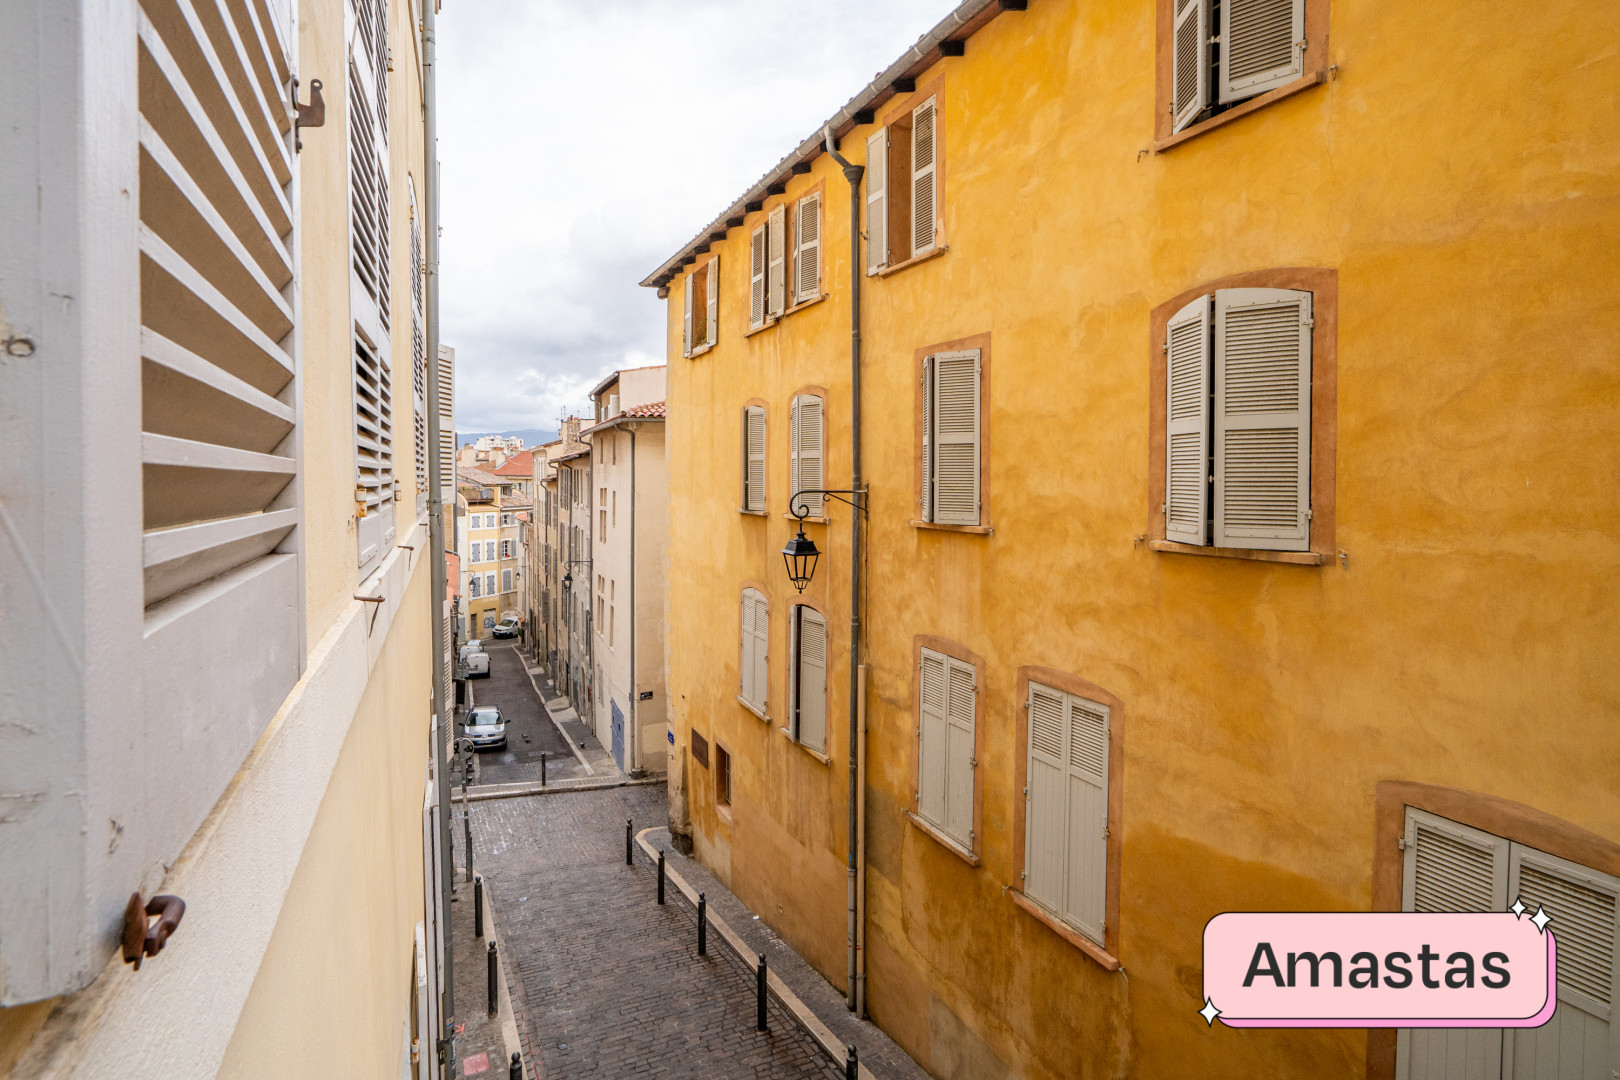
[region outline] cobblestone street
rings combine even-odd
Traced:
[[[656,869],[637,846],[634,866],[625,866],[625,821],[631,818],[637,831],[666,823],[666,793],[663,785],[648,785],[474,802],[471,813],[477,863],[491,892],[529,1077],[551,1080],[640,1076],[716,1080],[758,1078],[838,1077],[842,1073],[773,999],[767,1033],[756,1033],[754,978],[711,932],[707,957],[696,955],[695,913],[671,886],[666,907],[656,905]]]

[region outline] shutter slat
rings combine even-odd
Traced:
[[[745,409],[744,509],[761,512],[766,508],[765,495],[765,465],[766,437],[764,408],[758,406],[750,406]]]
[[[1210,0],[1178,0],[1179,5],[1175,18],[1172,54],[1172,130],[1178,131],[1196,119],[1208,105],[1210,73],[1206,43],[1209,36]]]
[[[793,491],[821,489],[823,483],[824,431],[822,398],[814,395],[802,395],[795,398],[793,404],[792,461],[791,466]],[[819,516],[824,513],[825,497],[820,495],[807,495],[795,500],[795,506],[807,507],[811,516]]]
[[[866,160],[866,242],[867,246],[866,274],[873,275],[888,264],[888,230],[887,175],[888,137],[887,128],[882,128],[868,138]]]
[[[1200,545],[1206,543],[1210,357],[1210,296],[1202,296],[1170,318],[1166,331],[1166,439],[1165,524],[1167,540]]]
[[[936,241],[936,146],[936,111],[934,99],[930,98],[914,111],[912,129],[912,218],[913,234],[910,254],[914,257],[932,250]]]
[[[975,672],[972,666],[954,658],[947,658],[948,670],[947,678],[945,768],[945,808],[943,825],[947,834],[968,850],[973,850],[974,756],[976,700]]]
[[[784,310],[787,290],[786,271],[786,206],[779,205],[771,211],[767,221],[767,276],[768,280],[767,307],[769,315],[780,315]]]
[[[766,309],[766,227],[762,225],[752,231],[750,243],[751,266],[750,289],[750,328],[754,329],[763,325]]]
[[[941,828],[945,827],[946,809],[946,756],[948,693],[948,661],[945,655],[923,648],[920,659],[920,707],[918,741],[918,814],[927,822]]]
[[[1539,865],[1527,859],[1520,864],[1516,896],[1532,911],[1540,905],[1554,921],[1548,927],[1557,937],[1557,976],[1560,990],[1573,989],[1605,1007],[1613,1006],[1616,933],[1616,894],[1561,873],[1552,865]]]
[[[1222,5],[1219,69],[1221,73],[1218,100],[1224,103],[1245,99],[1287,84],[1303,75],[1304,0],[1226,0]]]
[[[797,697],[799,716],[799,739],[805,745],[819,752],[826,751],[827,633],[825,619],[813,609],[801,605],[799,609]]]
[[[812,195],[799,201],[796,214],[795,235],[796,257],[795,262],[794,303],[803,303],[816,298],[820,295],[820,230],[819,195]]]
[[[938,353],[934,358],[934,396],[932,404],[933,436],[933,521],[940,523],[975,525],[979,524],[979,493],[980,401],[979,352]]]

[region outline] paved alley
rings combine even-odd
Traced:
[[[499,705],[509,729],[506,750],[478,753],[477,784],[498,784],[540,781],[542,753],[547,756],[546,769],[548,782],[584,778],[589,775],[547,709],[538,688],[546,688],[544,670],[536,668],[532,675],[516,646],[502,640],[485,643],[491,660],[489,677],[469,680],[475,705]],[[580,723],[574,722],[568,735],[577,743],[583,743],[587,760],[606,756]]]

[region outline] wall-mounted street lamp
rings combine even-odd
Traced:
[[[813,578],[820,552],[812,540],[803,531],[803,522],[810,512],[810,507],[801,500],[801,496],[812,495],[830,496],[853,507],[862,514],[867,514],[864,502],[866,491],[814,489],[805,489],[794,493],[788,505],[799,523],[797,535],[790,539],[782,551],[789,578],[801,594]]]
[[[571,591],[573,580],[571,571],[565,569],[565,573],[561,581],[561,584],[564,590]],[[574,560],[564,561],[565,568],[575,565],[590,565],[590,560]]]

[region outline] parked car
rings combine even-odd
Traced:
[[[490,655],[481,651],[468,653],[464,662],[467,678],[482,677],[488,677],[490,673]]]
[[[470,654],[483,651],[483,642],[479,639],[472,639],[462,644],[459,651],[459,661],[464,664]]]
[[[498,706],[479,706],[472,709],[465,722],[464,735],[471,743],[474,750],[487,749],[504,749],[507,744],[505,720]]]
[[[508,638],[517,637],[520,631],[519,619],[515,616],[506,616],[492,629],[492,636],[496,638]]]

